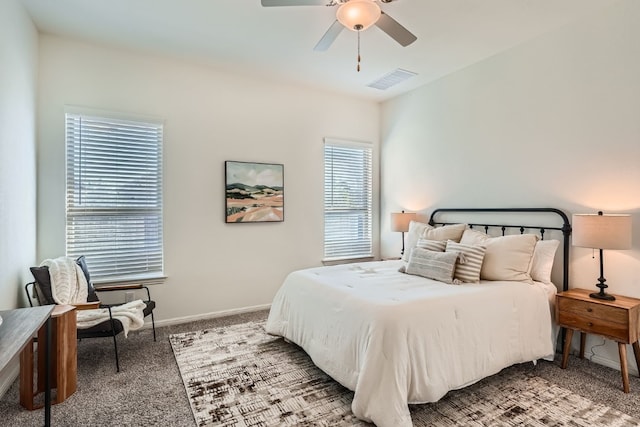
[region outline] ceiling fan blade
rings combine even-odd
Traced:
[[[417,40],[417,37],[391,17],[387,13],[382,12],[380,17],[375,25],[387,34],[401,45],[405,47]]]
[[[345,28],[339,21],[335,20],[333,24],[329,28],[314,48],[314,51],[326,51],[331,45],[344,28]]]
[[[261,0],[262,7],[294,6],[324,6],[328,4],[328,0]]]

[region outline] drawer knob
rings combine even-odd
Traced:
[[[592,321],[591,323],[590,321],[587,325],[590,327],[594,326],[593,325]]]
[[[587,312],[591,312],[594,310],[591,308],[587,308]]]

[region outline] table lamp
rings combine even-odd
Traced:
[[[409,230],[409,223],[416,218],[416,213],[406,213],[403,209],[401,213],[391,213],[391,230],[394,232],[402,232],[402,244],[401,257],[404,253],[404,233]]]
[[[591,298],[607,300],[616,300],[613,295],[608,294],[604,291],[608,286],[605,282],[603,271],[603,249],[613,249],[617,250],[630,249],[632,237],[631,230],[631,219],[630,215],[618,214],[610,214],[604,215],[601,211],[596,214],[574,214],[572,217],[572,241],[573,246],[590,248],[599,250],[600,264],[600,276],[596,285],[600,290],[599,292],[590,294]]]

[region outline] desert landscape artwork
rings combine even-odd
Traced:
[[[226,201],[226,223],[264,222],[280,222],[284,220],[284,166],[280,164],[254,163],[249,162],[225,161]]]

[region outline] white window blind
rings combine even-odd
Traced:
[[[348,259],[367,257],[372,257],[372,149],[370,144],[354,143],[325,139],[324,156],[324,254],[325,260]]]
[[[148,123],[66,113],[67,176],[66,189],[66,254],[72,258],[84,254],[94,282],[112,282],[133,281],[152,282],[163,276],[162,162],[163,125],[158,123]]]

